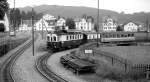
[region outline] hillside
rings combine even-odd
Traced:
[[[57,17],[59,15],[63,17],[67,17],[66,18],[70,17],[74,18],[75,17],[80,17],[84,14],[91,16],[93,16],[95,18],[95,22],[96,22],[97,16],[97,10],[96,8],[84,7],[67,6],[62,6],[52,5],[42,5],[38,6],[35,6],[34,9],[37,13],[49,14],[53,15]],[[131,20],[145,23],[145,22],[148,18],[150,21],[150,13],[145,13],[143,12],[131,14],[127,14],[119,13],[114,11],[108,10],[100,9],[100,22],[102,19],[102,17],[109,15],[116,18],[116,19],[120,21],[117,22],[122,23],[126,21]],[[21,11],[26,11],[24,12],[31,11],[31,7],[23,7],[25,8],[20,8]]]

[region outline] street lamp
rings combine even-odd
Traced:
[[[99,0],[98,1],[98,8],[97,13],[98,11],[97,20],[98,25],[97,28],[97,48],[99,46],[98,41],[98,35],[99,23]]]

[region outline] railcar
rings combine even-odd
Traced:
[[[83,36],[84,35],[80,32],[64,32],[60,31],[62,32],[58,31],[60,32],[55,31],[55,32],[47,34],[47,47],[52,49],[55,50],[59,50],[69,48],[76,47],[82,44]]]
[[[135,37],[135,40],[138,42],[150,42],[150,32],[136,32],[134,33]]]
[[[131,42],[135,41],[135,36],[134,32],[105,32],[101,33],[101,42],[105,42],[103,43],[108,42]]]

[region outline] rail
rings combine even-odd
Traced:
[[[3,64],[0,69],[0,82],[15,82],[14,78],[12,76],[13,73],[12,72],[13,64],[14,66],[15,62],[24,51],[32,45],[32,40],[29,41],[28,39],[28,42],[23,44],[23,46],[13,53],[12,53],[10,57],[6,59],[6,60]],[[34,38],[37,39],[37,36]]]
[[[62,78],[58,75],[56,74],[51,70],[49,68],[47,64],[48,57],[49,58],[52,54],[53,53],[48,53],[44,55],[40,57],[39,57],[36,63],[36,68],[39,73],[44,77],[51,82],[68,82],[68,81]]]

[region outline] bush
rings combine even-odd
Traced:
[[[5,31],[5,27],[4,24],[0,23],[0,32],[4,32]]]

